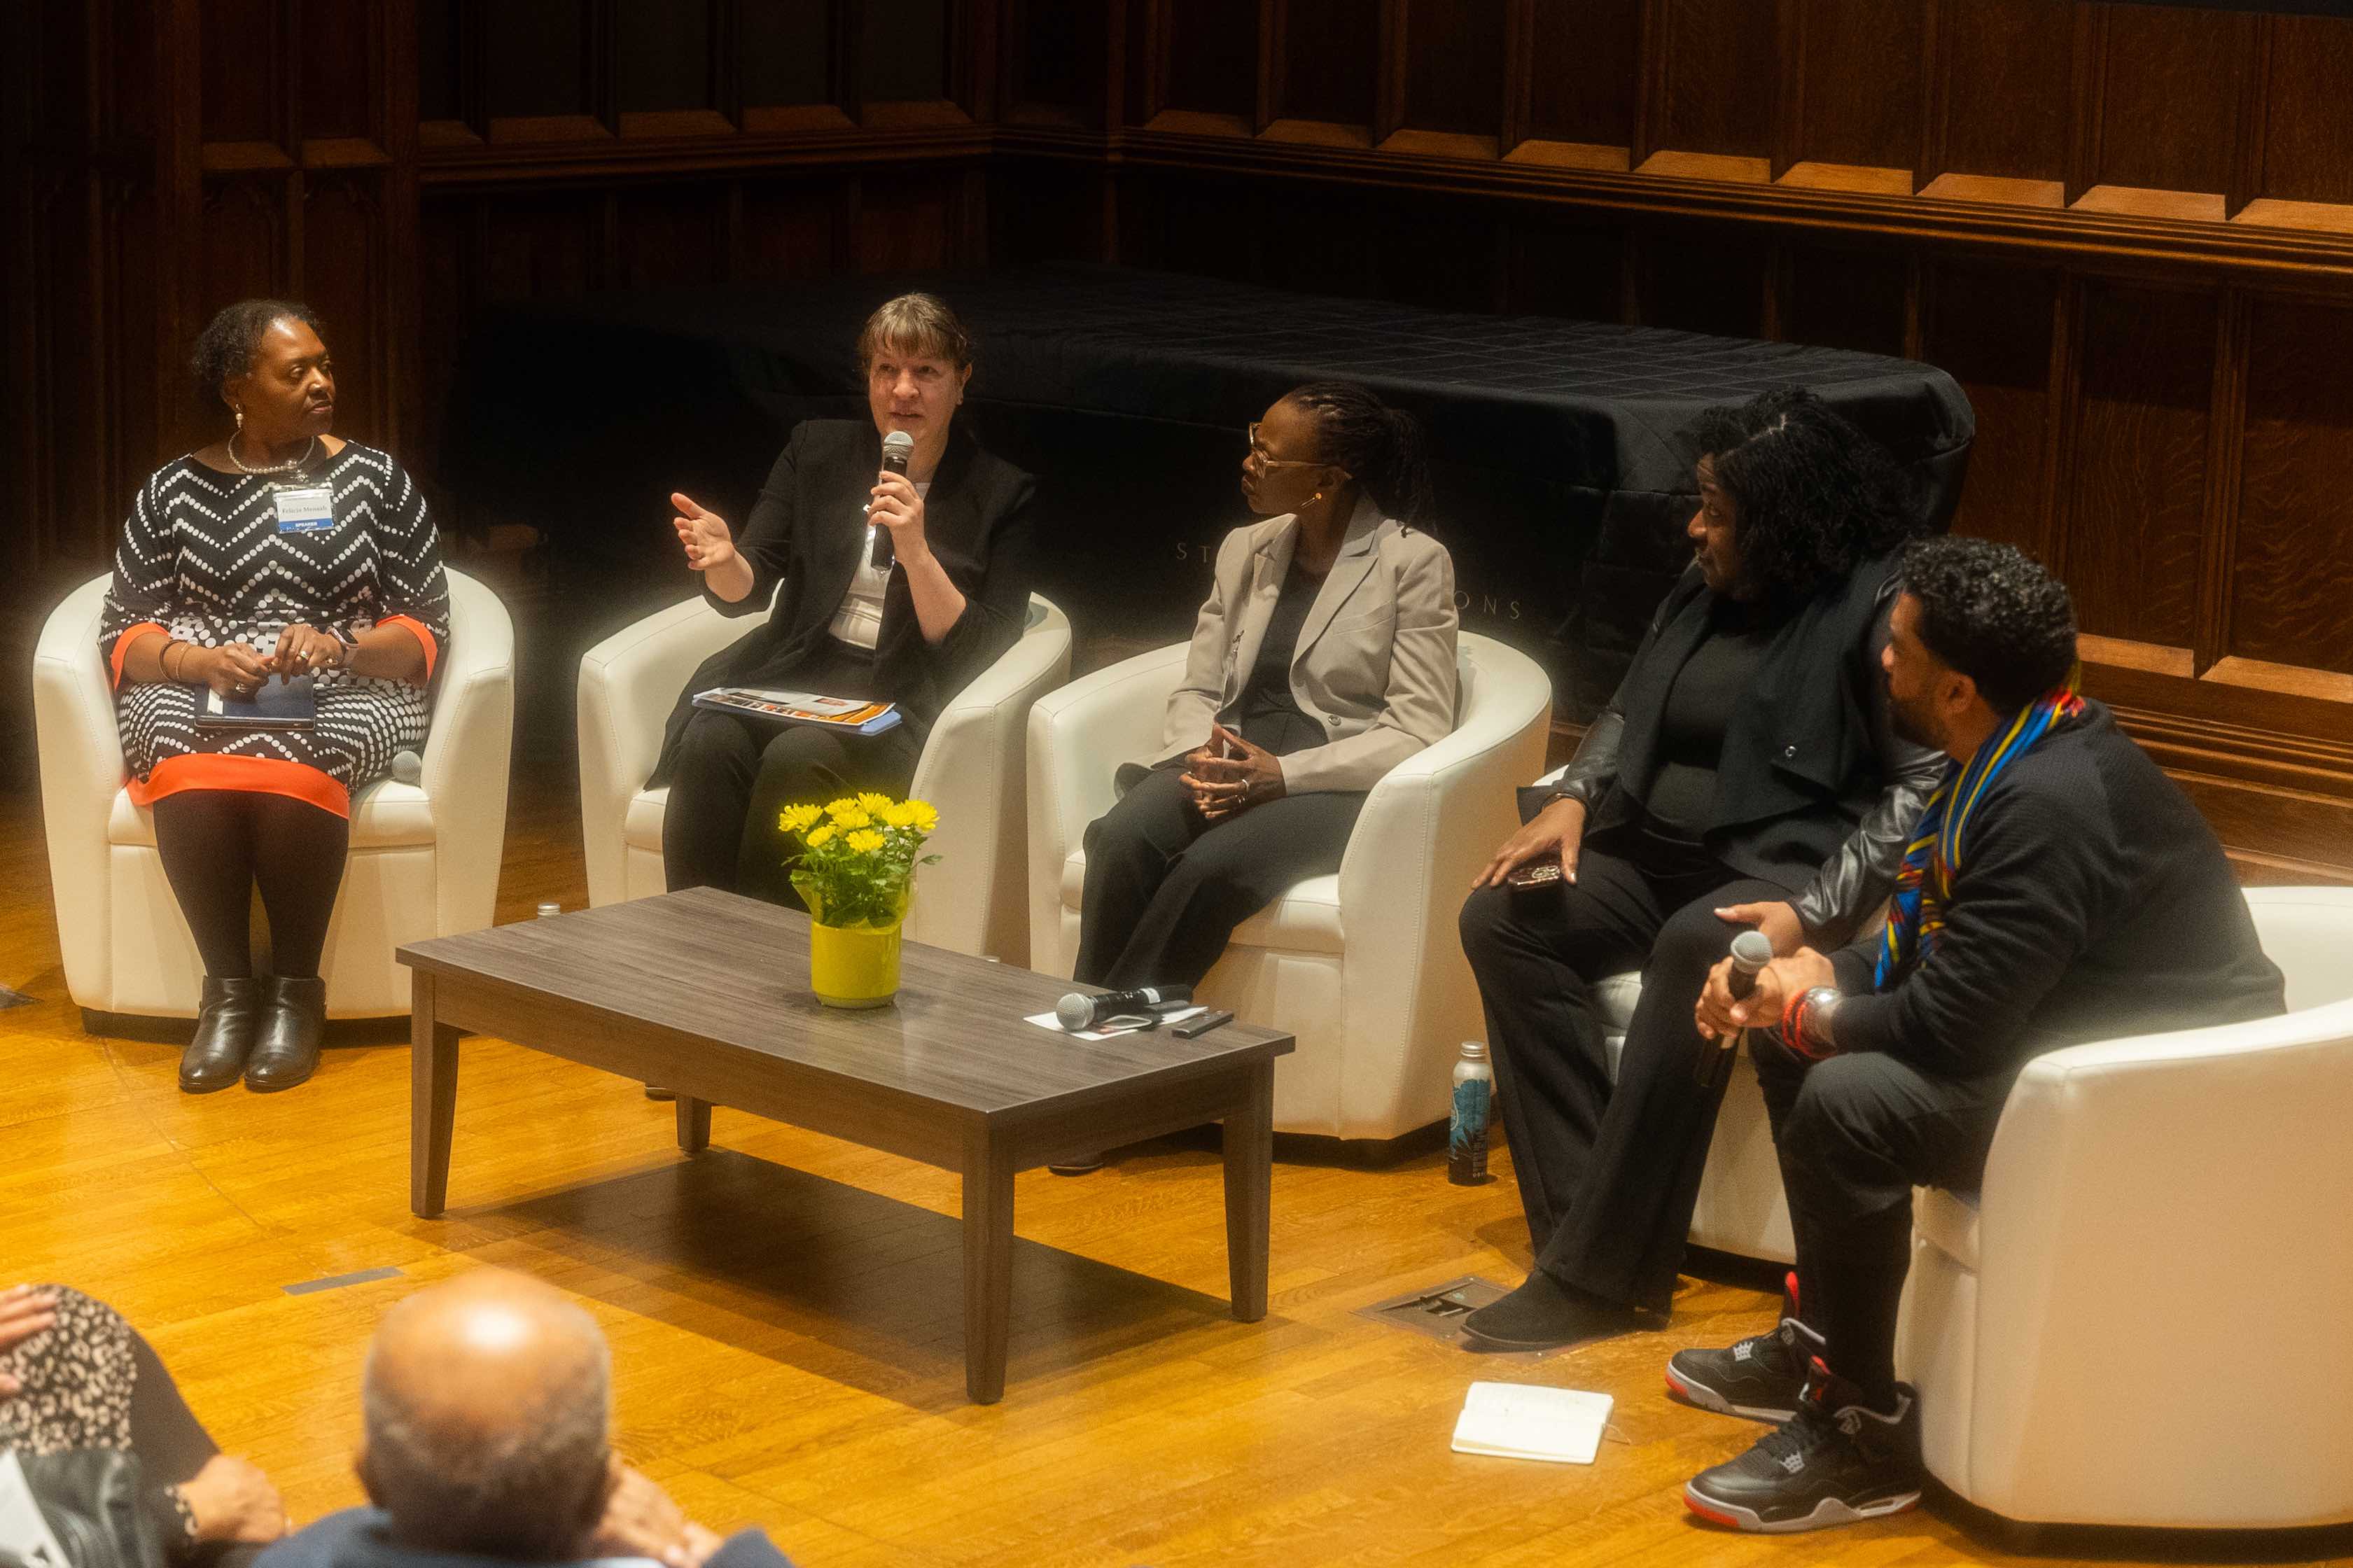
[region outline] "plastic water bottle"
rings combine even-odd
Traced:
[[[1450,1124],[1448,1179],[1452,1184],[1481,1185],[1488,1180],[1487,1157],[1494,1077],[1483,1042],[1466,1041],[1452,1073],[1452,1105]]]

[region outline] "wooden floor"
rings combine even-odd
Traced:
[[[86,1036],[62,989],[36,799],[0,795],[0,981],[37,999],[0,1017],[0,1266],[8,1279],[66,1280],[113,1302],[150,1334],[220,1442],[267,1468],[301,1521],[360,1500],[350,1468],[362,1350],[379,1313],[417,1285],[491,1262],[533,1273],[575,1295],[607,1327],[617,1358],[617,1446],[713,1527],[763,1524],[803,1568],[929,1564],[1117,1564],[1924,1563],[2009,1560],[1932,1512],[1789,1542],[1736,1538],[1690,1522],[1677,1495],[1691,1471],[1737,1452],[1761,1429],[1668,1403],[1659,1370],[1672,1349],[1725,1342],[1768,1324],[1771,1303],[1757,1292],[1686,1280],[1672,1328],[1544,1361],[1482,1359],[1354,1316],[1366,1303],[1467,1272],[1515,1282],[1528,1256],[1509,1174],[1483,1188],[1450,1187],[1435,1155],[1381,1171],[1285,1161],[1275,1171],[1271,1311],[1255,1326],[1229,1319],[1218,1157],[1208,1148],[1164,1147],[1085,1178],[1021,1177],[1009,1394],[994,1408],[965,1403],[954,1176],[721,1110],[710,1154],[681,1158],[670,1113],[624,1081],[488,1040],[465,1047],[448,1217],[424,1223],[407,1214],[407,1060],[404,1046],[335,1048],[310,1086],[279,1096],[179,1094],[175,1047]],[[1480,1376],[1563,1383],[1616,1395],[1614,1429],[1593,1467],[1558,1467],[1454,1456],[1447,1444],[1465,1386]],[[525,918],[537,900],[586,900],[569,800],[548,787],[516,801],[500,918]],[[385,1268],[396,1277],[294,1295],[288,1286]]]

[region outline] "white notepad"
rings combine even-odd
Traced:
[[[1470,1387],[1452,1437],[1453,1451],[1478,1455],[1584,1464],[1593,1463],[1614,1402],[1611,1395],[1556,1387],[1496,1382],[1474,1382]]]

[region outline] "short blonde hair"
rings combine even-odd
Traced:
[[[860,370],[870,373],[878,353],[887,349],[944,360],[960,372],[972,365],[971,335],[951,308],[934,295],[914,291],[886,301],[870,316],[859,338],[857,349]]]

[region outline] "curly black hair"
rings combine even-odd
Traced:
[[[1285,398],[1311,414],[1318,429],[1320,459],[1347,470],[1388,516],[1408,522],[1416,521],[1430,505],[1431,490],[1420,424],[1410,415],[1385,404],[1367,388],[1354,383],[1332,381],[1306,384],[1289,393]]]
[[[2065,682],[2076,662],[2076,625],[2068,590],[2047,571],[2012,545],[1974,538],[1943,537],[1915,542],[1906,548],[1900,563],[1901,586],[1919,605],[1919,637],[1949,668],[1970,678],[1989,707],[2001,713],[2013,712]]]
[[[1915,484],[1885,448],[1804,388],[1790,387],[1767,392],[1740,405],[1708,409],[1694,428],[1700,453],[1712,460],[1713,478],[1735,502],[1734,528],[1745,580],[1768,600],[1803,600],[1845,579],[1857,565],[1926,531]]]
[[[249,372],[261,338],[276,321],[289,319],[304,324],[323,338],[324,331],[321,319],[308,305],[296,301],[256,299],[239,301],[219,310],[199,334],[191,352],[190,369],[198,399],[209,410],[224,401],[222,389],[227,382]]]

